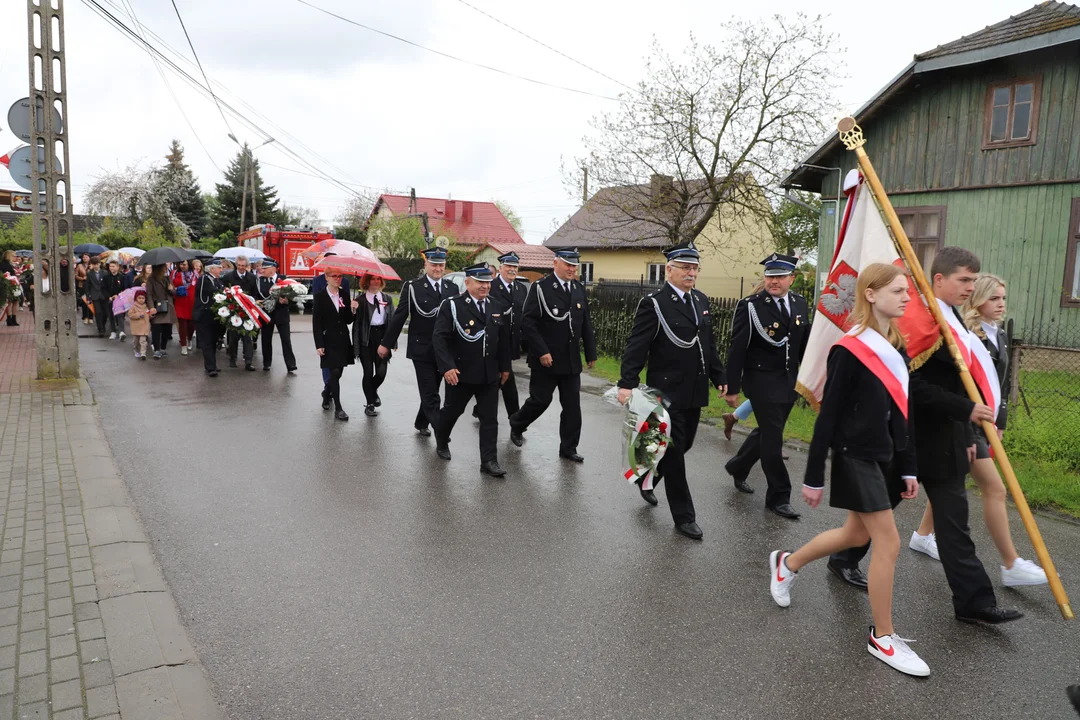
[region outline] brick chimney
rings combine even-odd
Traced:
[[[462,220],[467,223],[472,223],[474,216],[474,203],[471,201],[464,201],[462,204]]]
[[[457,216],[456,211],[456,203],[451,200],[447,200],[445,204],[444,218],[448,222],[454,222]]]

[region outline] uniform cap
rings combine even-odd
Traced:
[[[520,264],[520,258],[515,252],[509,252],[502,255],[497,258],[499,263],[501,264],[517,266]]]
[[[765,266],[764,275],[768,277],[777,276],[782,276],[792,274],[796,269],[798,258],[790,256],[773,253],[759,264]]]
[[[675,261],[694,264],[699,264],[700,260],[700,255],[692,240],[675,246],[663,251],[668,261]]]
[[[447,253],[445,249],[436,247],[422,251],[421,253],[427,261],[436,264],[445,264],[447,257]]]
[[[471,278],[478,281],[485,282],[491,282],[494,278],[491,268],[485,263],[479,263],[465,268],[464,271],[466,278]]]
[[[556,258],[565,262],[571,265],[580,265],[580,254],[577,248],[564,248],[555,251]]]

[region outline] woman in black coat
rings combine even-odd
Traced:
[[[873,543],[868,589],[874,623],[865,642],[869,653],[897,670],[914,676],[928,676],[931,670],[894,631],[892,615],[893,575],[901,543],[892,510],[899,500],[915,498],[918,490],[908,394],[908,366],[903,337],[894,321],[903,316],[909,297],[905,269],[892,264],[874,263],[863,268],[857,280],[853,330],[833,347],[829,354],[827,378],[808,461],[802,496],[809,506],[818,507],[824,492],[824,467],[828,449],[833,450],[830,505],[849,510],[844,526],[820,534],[793,553],[776,550],[770,556],[770,591],[776,604],[786,608],[799,571],[811,562],[843,550]]]
[[[329,409],[332,400],[335,407],[335,417],[339,420],[347,421],[349,417],[342,408],[340,400],[340,380],[345,367],[354,363],[354,354],[349,325],[353,322],[358,302],[350,300],[348,292],[341,288],[342,272],[332,269],[326,274],[327,286],[325,291],[317,293],[313,300],[312,325],[316,349],[321,359],[320,365],[331,374],[322,394],[322,408]]]
[[[365,275],[360,284],[363,292],[358,298],[359,306],[353,326],[353,346],[356,357],[360,359],[363,370],[363,378],[362,385],[366,401],[365,414],[370,417],[377,416],[376,408],[382,405],[377,391],[385,379],[389,358],[381,358],[376,351],[382,343],[388,322],[394,310],[393,299],[382,290],[386,282],[380,277]]]

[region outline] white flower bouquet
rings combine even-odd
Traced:
[[[226,329],[244,336],[254,337],[258,335],[260,327],[270,319],[256,301],[241,291],[239,287],[228,287],[222,292],[214,295],[214,304],[211,309],[214,315]]]
[[[302,306],[302,297],[307,295],[309,291],[307,287],[298,281],[290,279],[285,279],[278,282],[271,287],[269,297],[262,301],[263,307],[265,311],[269,312],[273,311],[278,304],[280,299],[284,298],[298,307]]]
[[[623,451],[624,465],[622,469],[622,477],[629,482],[637,485],[643,490],[652,490],[655,484],[655,470],[671,443],[671,419],[656,390],[643,386],[633,390],[630,398],[626,405],[626,416],[623,426]],[[604,397],[617,403],[617,387],[606,392]]]

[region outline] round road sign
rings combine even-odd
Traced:
[[[10,154],[9,170],[13,180],[24,189],[32,190],[31,167],[31,146],[24,146]],[[39,173],[45,174],[45,154],[43,148],[38,148],[37,156]],[[60,160],[56,159],[56,168],[62,172],[62,165]]]
[[[24,98],[15,102],[9,110],[7,118],[9,127],[15,135],[25,142],[32,143],[32,136],[30,130],[30,98]],[[63,131],[63,125],[61,115],[57,109],[53,108],[54,120],[54,127],[58,133]],[[43,119],[39,111],[38,131],[42,131]]]

